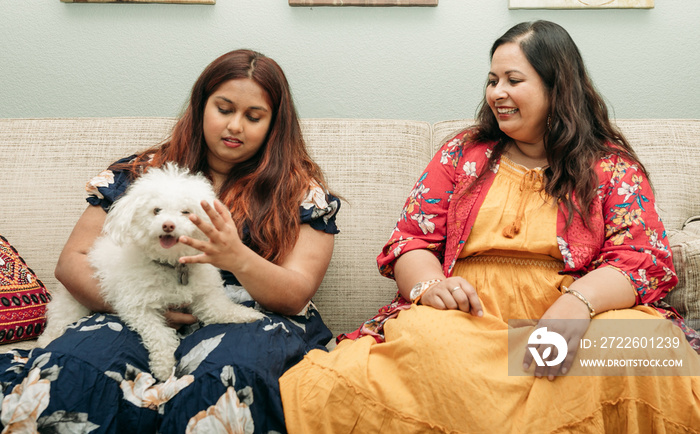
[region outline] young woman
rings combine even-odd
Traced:
[[[88,208],[80,218],[59,259],[55,275],[80,302],[97,313],[41,350],[33,350],[29,359],[3,360],[14,373],[10,382],[21,387],[3,389],[10,399],[2,409],[2,425],[34,424],[39,430],[62,426],[86,432],[208,432],[225,426],[233,432],[283,432],[285,428],[278,387],[278,377],[312,349],[324,349],[331,336],[311,301],[322,280],[332,255],[335,216],[341,202],[327,191],[322,173],[307,153],[286,77],[275,61],[251,50],[236,50],[218,57],[206,68],[193,86],[190,102],[166,143],[116,162],[108,170],[88,183]],[[221,269],[230,297],[263,311],[266,319],[248,324],[216,324],[199,327],[197,319],[183,309],[174,309],[166,314],[170,325],[179,329],[183,338],[176,354],[179,364],[176,375],[158,385],[148,370],[148,357],[137,335],[124,327],[112,326],[120,323],[102,299],[86,255],[101,230],[110,206],[140,173],[172,161],[210,178],[221,202],[204,208],[213,223],[191,218],[209,238],[204,242],[185,237],[178,240],[199,250],[200,254],[179,259],[183,263],[209,263]]]
[[[313,351],[279,380],[289,432],[426,432],[693,432],[700,424],[700,360],[680,329],[649,304],[660,300],[677,282],[665,233],[654,206],[654,197],[645,170],[620,132],[611,124],[604,102],[592,86],[576,44],[562,27],[547,21],[517,24],[493,44],[484,100],[475,126],[447,141],[437,153],[413,189],[394,232],[378,258],[381,273],[396,280],[399,291],[394,301],[357,331],[339,338],[341,342],[331,354]],[[593,332],[626,337],[631,331],[607,325],[610,319],[637,328],[653,326],[653,336],[675,342],[663,355],[682,357],[688,376],[645,376],[642,370],[607,371],[600,369],[574,375],[574,359],[583,335],[592,342]],[[635,350],[598,350],[603,358],[651,360],[639,344]],[[512,320],[534,320],[523,327]]]

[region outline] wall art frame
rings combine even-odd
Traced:
[[[214,5],[216,2],[216,0],[61,0],[61,2],[70,3],[156,3],[179,4],[201,4]]]
[[[654,8],[654,0],[509,0],[509,9],[608,9],[612,8],[623,9],[649,9]]]
[[[289,0],[289,6],[304,6],[308,7],[325,6],[363,6],[374,7],[397,6],[412,6],[425,7],[438,6],[438,0]]]

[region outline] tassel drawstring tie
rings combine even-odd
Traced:
[[[537,169],[531,169],[526,172],[520,184],[520,191],[524,193],[520,194],[520,199],[516,215],[514,221],[505,227],[502,232],[502,235],[507,238],[513,238],[520,232],[526,204],[529,200],[532,194],[538,192],[542,189],[543,179],[541,171]]]

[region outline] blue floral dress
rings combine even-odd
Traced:
[[[16,350],[0,355],[0,397],[2,404],[0,423],[6,432],[155,433],[270,433],[286,431],[279,390],[278,378],[312,349],[324,349],[332,336],[312,302],[298,315],[289,317],[263,310],[238,283],[233,273],[222,272],[228,295],[236,301],[262,311],[267,318],[253,323],[198,325],[180,331],[181,343],[175,355],[178,363],[175,375],[165,382],[158,383],[148,370],[148,355],[139,337],[114,315],[95,314],[82,319],[44,349]],[[336,234],[335,216],[341,201],[315,185],[300,206],[301,222],[327,233]],[[107,170],[87,183],[88,203],[101,206],[106,210],[126,189],[130,180],[125,172]]]

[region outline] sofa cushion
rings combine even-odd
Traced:
[[[46,323],[45,315],[46,305],[50,297],[44,285],[27,265],[14,247],[4,237],[0,236],[0,344],[2,344],[36,338],[42,331]]]
[[[686,224],[682,230],[676,230],[668,231],[670,245],[674,256],[674,264],[679,280],[677,286],[668,295],[665,300],[683,316],[687,324],[696,330],[700,330],[700,215],[697,220],[689,219],[690,222]]]

